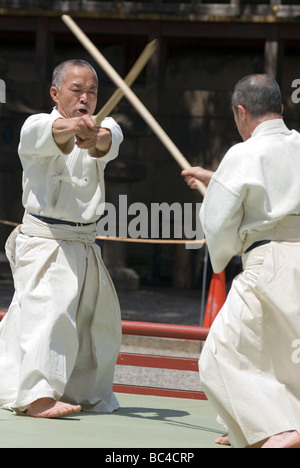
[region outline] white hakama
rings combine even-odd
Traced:
[[[254,249],[243,258],[245,271],[234,280],[226,302],[213,324],[199,362],[201,381],[207,396],[214,406],[229,432],[229,440],[233,446],[239,448],[256,443],[278,433],[293,430],[300,432],[300,363],[295,354],[295,348],[300,336],[299,306],[300,302],[300,243],[274,242]]]
[[[1,325],[0,334],[0,406],[17,410],[26,410],[29,404],[39,398],[47,397],[75,404],[81,404],[84,411],[111,412],[118,408],[118,403],[112,389],[115,365],[121,342],[121,321],[119,303],[114,287],[101,258],[101,249],[94,243],[95,235],[95,225],[78,228],[62,225],[48,225],[29,215],[25,215],[24,223],[13,232],[7,242],[7,253],[14,273],[15,293],[11,306]]]

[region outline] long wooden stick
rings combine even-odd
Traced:
[[[156,49],[157,45],[157,40],[154,40],[148,44],[128,74],[125,79],[125,83],[130,87],[134,82],[153,54]],[[124,93],[119,87],[115,92],[98,113],[93,118],[95,125],[100,126],[104,118],[108,116],[118,103],[124,96]]]
[[[198,244],[196,245],[202,244],[202,245],[206,243],[206,239],[194,240],[174,239],[176,240],[168,239],[164,239],[142,238],[125,238],[121,237],[103,236],[97,235],[95,239],[112,241],[119,242],[144,243],[159,244]],[[16,227],[20,225],[20,223],[18,223],[6,220],[0,219],[0,224],[8,225],[11,226]]]
[[[112,241],[119,242],[137,243],[152,244],[179,244],[183,245],[187,244],[196,245],[202,245],[206,243],[206,239],[195,240],[183,239],[164,239],[142,238],[128,238],[120,237],[102,236],[98,235],[95,239]]]
[[[107,74],[116,85],[119,89],[120,88],[126,97],[136,110],[149,126],[175,159],[182,169],[189,169],[191,166],[183,155],[163,129],[161,127],[148,110],[137,97],[130,88],[90,40],[83,32],[69,15],[63,15],[62,19],[69,28],[98,64]],[[206,191],[206,186],[201,182],[196,180],[198,190],[204,195]]]

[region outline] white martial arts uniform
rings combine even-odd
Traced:
[[[98,412],[110,412],[118,408],[118,402],[112,391],[114,369],[121,342],[121,321],[119,303],[114,287],[102,261],[100,247],[95,243],[96,223],[104,209],[104,170],[107,162],[117,157],[123,137],[121,129],[111,117],[102,122],[103,127],[110,129],[112,136],[112,144],[110,150],[104,157],[97,159],[90,156],[87,150],[82,150],[72,144],[68,154],[62,153],[53,139],[52,124],[60,115],[55,108],[51,114],[42,114],[29,117],[22,128],[19,149],[19,153],[23,169],[23,202],[25,209],[24,221],[9,237],[6,247],[14,278],[15,292],[11,306],[0,326],[0,407],[25,411],[29,404],[39,398],[46,397],[81,405],[84,410]],[[76,226],[61,224],[49,224],[31,215],[37,215],[84,224]]]
[[[213,323],[199,362],[200,376],[204,390],[228,429],[230,441],[234,447],[245,447],[281,432],[292,430],[300,431],[300,362],[297,345],[300,349],[300,142],[300,133],[288,130],[281,118],[261,123],[255,130],[250,139],[231,148],[225,156],[209,184],[200,215],[207,241],[214,272],[223,270],[232,257],[243,250],[243,272],[234,280],[226,302]],[[253,243],[262,240],[273,241],[244,253]]]

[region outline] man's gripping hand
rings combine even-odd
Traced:
[[[73,148],[74,142],[74,136],[75,138],[75,143],[79,148],[88,150],[93,157],[102,157],[108,152],[111,146],[112,138],[110,130],[97,126],[94,124],[92,116],[87,114],[80,117],[75,117],[66,119],[60,118],[53,123],[52,130],[53,136],[56,143],[63,152],[68,153]]]
[[[100,128],[96,126],[93,121],[92,116],[88,115],[84,115],[84,116],[76,118],[78,122],[75,122],[75,132],[76,142],[77,146],[83,149],[91,149],[96,147],[97,141],[97,136]]]

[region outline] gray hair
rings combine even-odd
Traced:
[[[281,115],[282,101],[281,92],[278,84],[276,80],[267,74],[254,74],[243,77],[235,86],[232,97],[232,107],[236,112],[238,108],[238,105],[242,105],[249,113],[255,117],[261,117],[266,115],[275,114]]]
[[[58,89],[61,90],[63,84],[65,83],[66,79],[67,69],[70,67],[76,67],[74,66],[85,68],[83,67],[88,68],[92,70],[94,72],[96,80],[98,86],[98,79],[97,74],[94,68],[91,64],[84,60],[78,59],[72,59],[63,62],[57,66],[54,70],[52,78],[52,86],[54,86]]]

